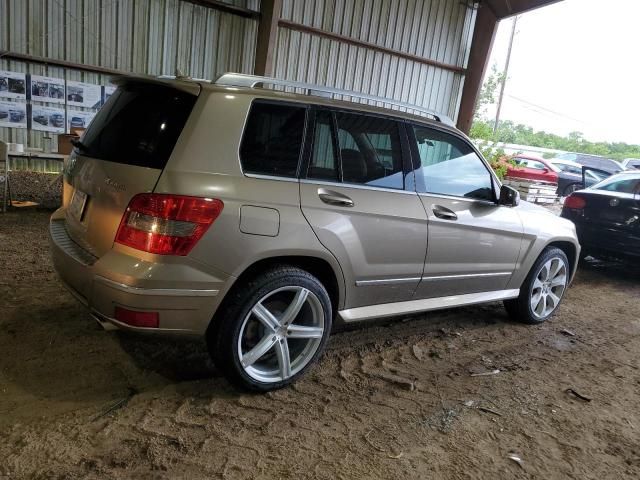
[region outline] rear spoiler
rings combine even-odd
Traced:
[[[196,96],[200,94],[202,87],[199,81],[177,77],[158,77],[143,75],[120,75],[109,78],[112,83],[118,86],[133,83],[144,83],[157,85],[161,85],[177,89]]]

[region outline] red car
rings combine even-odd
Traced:
[[[509,167],[507,173],[507,177],[548,182],[557,184],[558,178],[557,168],[542,158],[519,154],[514,157],[515,162],[517,163],[518,167]]]

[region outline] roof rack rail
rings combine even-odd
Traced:
[[[432,117],[437,121],[450,126],[454,126],[454,122],[448,117],[432,110],[427,108],[403,102],[353,91],[339,89],[325,86],[278,79],[267,77],[235,73],[225,73],[215,81],[215,85],[254,88],[259,84],[264,84],[296,88],[306,90],[308,95],[317,95],[324,93],[353,97],[395,106],[426,114]]]

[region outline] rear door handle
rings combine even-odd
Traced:
[[[458,218],[455,212],[447,208],[440,205],[434,205],[432,209],[435,216],[441,219],[449,220],[454,221]]]
[[[319,198],[325,203],[331,205],[353,207],[355,203],[347,196],[337,192],[322,188],[318,188],[318,194]]]

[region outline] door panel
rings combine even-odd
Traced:
[[[426,126],[412,125],[408,131],[417,189],[428,218],[428,248],[422,279],[416,291],[416,298],[428,298],[493,291],[505,289],[514,270],[520,250],[523,233],[522,223],[515,209],[497,205],[495,181],[488,167],[468,141],[456,135]]]
[[[305,180],[300,185],[302,211],[322,244],[338,259],[344,272],[347,289],[347,308],[400,301],[410,300],[422,274],[427,243],[427,225],[425,212],[417,194],[401,191],[395,192]],[[354,206],[341,205],[333,202],[325,203],[321,197],[329,191],[350,200]]]
[[[416,292],[417,298],[426,298],[500,290],[505,288],[515,267],[520,249],[523,230],[521,221],[515,210],[511,208],[498,206],[483,202],[426,195],[419,195],[428,216],[429,227],[428,248],[423,277]],[[453,213],[456,218],[446,218],[437,214],[445,209]]]
[[[345,308],[410,300],[421,277],[427,245],[427,223],[426,214],[414,187],[413,177],[407,178],[408,153],[402,125],[395,120],[376,116],[319,109],[313,115],[314,119],[308,134],[311,141],[305,180],[301,180],[300,189],[302,211],[322,244],[334,255],[341,264],[347,289]]]

